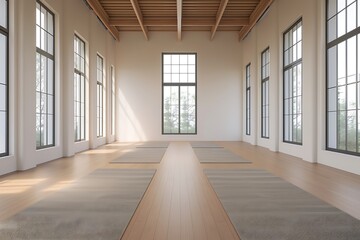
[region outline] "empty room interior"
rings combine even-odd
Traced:
[[[259,240],[301,239],[312,240],[360,240],[360,1],[356,0],[8,0],[0,0],[0,239],[56,240],[109,239]]]

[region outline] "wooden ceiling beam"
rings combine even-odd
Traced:
[[[145,26],[143,22],[143,18],[139,4],[137,0],[130,0],[131,3],[137,18],[141,28],[143,32],[146,39],[147,40],[149,40],[147,27]]]
[[[265,12],[270,6],[274,0],[261,0],[260,2],[250,16],[249,21],[249,25],[245,26],[240,30],[239,35],[239,41],[243,40],[255,25]]]
[[[177,19],[173,18],[152,18],[148,17],[143,19],[144,25],[148,27],[151,26],[155,26],[159,27],[163,26],[167,27],[168,26],[177,26]],[[209,26],[214,26],[214,18],[201,18],[203,19],[196,18],[182,18],[182,27],[186,27]],[[130,26],[139,26],[139,21],[135,18],[117,18],[113,17],[115,18],[110,18],[110,25],[113,26],[125,27]],[[219,23],[218,27],[223,26],[227,27],[228,26],[245,26],[249,25],[249,18],[223,18]]]
[[[180,40],[181,42],[182,36],[182,0],[177,0],[177,26],[178,40]]]
[[[109,17],[98,0],[86,0],[89,5],[93,10],[94,12],[101,21],[111,34],[116,40],[119,40],[119,32],[115,26],[110,25],[109,18]]]
[[[229,0],[222,0],[219,7],[216,15],[216,19],[215,24],[212,28],[211,33],[211,41],[214,37],[216,32],[223,15],[223,14],[225,10]]]

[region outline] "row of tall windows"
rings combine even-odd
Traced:
[[[55,105],[56,92],[55,87],[55,14],[39,0],[36,3],[36,97],[36,148],[39,149],[55,146]],[[0,157],[9,155],[9,55],[8,51],[9,47],[9,0],[0,0]],[[75,34],[74,41],[74,141],[82,141],[86,140],[86,73],[86,61],[85,42]],[[97,97],[98,100],[97,105],[98,113],[97,118],[98,126],[97,124],[98,137],[103,136],[103,79],[104,75],[103,70],[103,60],[97,55],[98,69],[97,83],[98,88]],[[111,133],[114,134],[115,128],[115,81],[114,68],[112,65],[111,70]]]
[[[283,141],[285,142],[297,144],[302,144],[302,21],[301,19],[297,22],[284,33],[283,38],[283,90]],[[270,115],[270,111],[269,96],[270,92],[269,88],[270,84],[270,49],[266,48],[261,54],[261,138],[270,138],[270,127],[269,123]],[[246,95],[246,100],[245,104],[246,110],[246,125],[246,135],[251,135],[251,78],[250,74],[251,64],[249,63],[245,69]]]

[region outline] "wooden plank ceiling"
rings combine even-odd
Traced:
[[[235,31],[239,33],[239,40],[243,40],[274,0],[86,0],[95,13],[115,38],[119,40],[121,31],[142,31],[147,40],[152,31],[172,31],[177,32],[178,39],[181,41],[182,31],[208,31],[212,40],[215,36],[217,31]]]

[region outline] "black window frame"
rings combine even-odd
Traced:
[[[246,135],[250,136],[251,134],[251,63],[248,63],[245,68],[245,73],[246,91],[246,99],[245,104],[246,114],[245,119],[246,117],[246,127],[245,125],[246,131]]]
[[[197,59],[197,53],[195,52],[163,52],[161,56],[162,56],[162,109],[162,116],[161,114],[162,120],[162,135],[197,135],[197,81],[197,66],[198,68]],[[190,82],[185,83],[177,82],[165,83],[164,80],[164,56],[167,55],[194,55],[195,57],[195,83],[188,83]],[[181,133],[181,122],[180,118],[181,106],[180,102],[181,100],[180,94],[180,90],[182,86],[194,86],[195,88],[195,129],[194,133]],[[179,95],[178,103],[179,109],[178,133],[166,133],[164,130],[164,87],[165,87],[168,86],[178,87]]]
[[[110,123],[111,128],[110,133],[111,135],[115,135],[115,115],[116,107],[115,109],[116,101],[116,82],[115,73],[115,69],[114,65],[111,65],[110,68],[110,85],[111,83],[110,90],[111,97],[110,102]]]
[[[10,85],[9,78],[9,27],[9,0],[4,0],[7,2],[7,6],[6,13],[7,13],[6,20],[6,28],[0,26],[0,34],[5,36],[6,40],[6,65],[5,67],[6,71],[5,82],[6,87],[5,91],[6,95],[5,102],[6,100],[5,107],[5,115],[6,113],[5,120],[6,121],[5,128],[5,152],[0,152],[0,158],[3,157],[9,156],[9,145],[10,140],[9,129],[9,92],[9,83]]]
[[[328,0],[326,0],[326,12],[325,16],[326,28],[325,48],[326,54],[326,69],[325,76],[326,74],[325,95],[326,99],[325,100],[326,105],[325,112],[326,119],[325,120],[325,149],[328,151],[340,153],[349,155],[360,156],[360,146],[359,141],[360,133],[359,135],[360,127],[359,129],[360,106],[357,99],[356,108],[352,110],[348,110],[348,86],[353,84],[356,85],[356,99],[360,97],[359,87],[360,83],[359,75],[360,73],[359,64],[360,58],[360,21],[358,12],[360,11],[360,1],[355,0],[348,5],[345,1],[345,7],[339,11],[336,0],[336,6],[334,15],[330,17],[329,14],[330,5]],[[338,93],[339,84],[338,81],[338,46],[343,43],[345,43],[345,84],[340,85],[340,87],[345,87],[345,110],[339,110]],[[354,36],[357,48],[356,51],[356,74],[354,83],[348,83],[348,67],[347,63],[348,59],[348,45],[347,41],[353,38]],[[349,111],[356,111],[356,124],[356,152],[354,151],[348,150],[348,125],[347,123]],[[345,33],[340,36],[337,36],[338,22],[336,22],[335,29],[336,38],[329,40],[329,24],[332,19],[336,18],[339,14],[345,12]],[[330,55],[328,51],[335,47],[336,47],[336,67],[335,86],[330,87],[329,80],[330,82],[329,65]],[[329,128],[330,130],[329,118],[329,112],[336,112],[336,148],[330,147],[329,141],[330,137]],[[339,148],[339,112],[345,112],[346,116],[345,117],[346,121],[345,126],[345,150]],[[356,18],[355,28],[349,31],[348,32],[347,25],[348,21],[347,14],[347,8],[354,4],[356,5]],[[329,104],[330,98],[329,90],[333,88],[337,89],[336,94],[336,111],[329,111]]]
[[[80,86],[78,86],[78,93],[80,97],[80,101],[78,103],[76,100],[74,94],[74,109],[76,104],[80,105],[80,116],[76,116],[75,110],[74,113],[74,123],[76,120],[76,118],[80,118],[80,137],[76,139],[76,130],[74,133],[74,138],[75,142],[87,141],[86,140],[86,113],[87,115],[86,108],[86,87],[87,89],[86,80],[86,43],[81,37],[76,34],[75,33],[74,38],[75,39],[76,39],[82,43],[84,47],[84,56],[81,56],[81,51],[80,49],[80,54],[76,53],[74,48],[74,56],[77,55],[83,60],[83,71],[82,73],[81,66],[81,62],[80,65],[80,69],[76,69],[76,58],[74,58],[74,75],[76,75],[80,78]],[[84,124],[82,126],[81,122],[81,119],[83,116],[84,120]],[[81,112],[82,112],[82,108],[81,106],[83,103],[83,111],[84,115],[82,116]],[[81,90],[81,84],[83,84],[83,93]],[[84,101],[82,104],[82,95],[84,99]],[[74,77],[74,86],[75,84],[76,79]],[[81,78],[84,78],[82,83]],[[82,133],[84,137],[82,139]],[[75,124],[74,126],[74,131],[75,129]]]
[[[297,145],[302,145],[303,143],[303,60],[303,22],[302,18],[300,18],[283,33],[283,142],[285,143]],[[285,88],[286,84],[285,83],[286,79],[285,75],[288,70],[293,69],[301,65],[301,94],[295,97],[289,97],[289,100],[294,99],[297,97],[301,97],[301,109],[300,113],[296,113],[296,116],[297,115],[301,115],[301,141],[294,141],[286,140],[285,121],[286,117],[285,111],[286,103],[285,103],[287,99],[285,98],[286,94],[285,93],[286,89]],[[301,44],[301,58],[291,62],[285,66],[286,51],[295,46],[298,42],[295,42],[297,43],[290,45],[288,49],[285,49],[285,44],[286,34],[293,30],[300,22],[301,24],[302,29],[301,35],[302,33]],[[293,113],[288,115],[292,118],[295,114]],[[289,129],[290,127],[294,128],[294,125],[289,125]]]
[[[98,68],[98,64],[97,65],[97,102],[96,106],[97,116],[96,115],[97,121],[97,127],[96,134],[97,138],[101,138],[104,137],[104,88],[104,58],[99,54],[97,54],[96,61],[98,63],[98,59],[101,59],[101,69]],[[98,76],[99,71],[101,71],[101,81],[99,81]],[[102,93],[100,97],[98,93]]]
[[[55,63],[56,57],[56,51],[55,42],[56,32],[55,25],[56,27],[55,20],[55,14],[43,3],[39,0],[35,0],[40,6],[41,7],[40,12],[43,7],[51,16],[52,14],[53,22],[52,26],[53,32],[52,36],[53,38],[53,43],[52,41],[53,50],[52,48],[53,53],[52,55],[44,50],[41,49],[36,46],[36,54],[39,54],[40,56],[44,56],[48,59],[51,59],[53,62],[53,80],[52,84],[53,84],[52,94],[46,93],[49,97],[50,94],[53,98],[53,112],[54,113],[50,114],[46,111],[46,115],[51,115],[53,116],[52,127],[52,144],[49,144],[41,145],[41,130],[40,133],[40,145],[37,144],[37,139],[36,142],[36,149],[39,150],[48,148],[53,147],[57,144],[55,143],[56,137],[56,108],[55,110],[56,104],[56,91],[55,93],[56,87],[55,88],[56,83],[55,74],[56,70],[55,67],[56,67]],[[42,114],[40,112],[40,122],[41,120],[41,116]],[[47,133],[49,132],[47,127]],[[48,120],[47,122],[47,126],[48,126]],[[46,32],[50,34],[48,31]],[[38,26],[37,23],[36,26]],[[42,94],[41,91],[40,94]],[[38,113],[35,114],[38,115]]]
[[[270,91],[270,49],[268,46],[261,54],[261,138],[268,139],[270,138],[270,108],[269,110],[270,104],[270,99],[269,97]],[[266,72],[266,67],[268,67],[268,74],[264,76],[264,72]],[[266,62],[266,54],[268,54],[268,62]],[[264,90],[266,90],[266,96],[264,96]],[[267,85],[267,88],[264,87]]]

